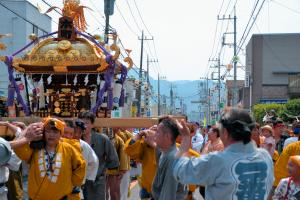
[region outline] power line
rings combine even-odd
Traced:
[[[254,14],[258,4],[260,0],[257,0],[251,14],[246,26],[243,33],[239,43],[238,44],[238,48],[241,47],[240,45],[242,41],[243,40],[248,27]]]
[[[225,12],[224,13],[225,15],[231,3],[231,0],[229,0],[229,4],[228,2]]]
[[[47,31],[41,28],[32,22],[20,15],[6,6],[4,5],[0,2],[0,5],[8,10],[17,16],[22,19],[26,22],[31,24],[32,25],[36,27],[44,32],[49,33]]]
[[[217,20],[214,36],[213,48],[212,49],[210,56],[210,58],[215,57],[216,57],[217,53],[222,51],[223,47],[221,41],[223,38],[222,33],[223,35],[223,27],[224,23],[222,20],[220,31],[218,42],[219,45],[216,48],[216,50],[215,50],[216,36],[218,32],[218,30],[219,20]],[[209,73],[210,67],[210,61],[207,62],[206,73],[207,78]],[[223,0],[219,10],[218,16],[220,15],[224,2]],[[230,0],[225,11],[225,13],[226,13],[231,3],[231,0]],[[227,23],[225,32],[227,32],[229,25],[229,20]],[[236,0],[235,4],[235,6],[237,2]],[[234,11],[232,10],[230,14]],[[220,51],[219,49],[220,47]]]
[[[240,52],[242,48],[242,47],[244,44],[253,26],[254,25],[257,18],[265,2],[265,0],[263,0],[263,1],[260,6],[259,9],[253,19],[252,23],[249,28],[247,32],[245,37],[243,38],[241,38],[240,43],[239,41],[238,45],[239,43],[236,55],[238,55]],[[228,71],[225,71],[224,76],[223,74],[222,78],[225,79],[226,75],[227,77]],[[232,62],[234,58],[232,58],[231,62]]]
[[[135,17],[134,16],[134,15],[130,6],[128,0],[126,0],[127,5],[130,11],[132,17],[140,33],[141,31],[142,33],[142,30],[138,24]]]
[[[281,3],[276,1],[277,0],[273,0],[271,1],[291,11],[295,13],[300,14],[300,11],[296,10],[285,5]]]
[[[94,15],[91,10],[90,12],[88,9],[88,11],[90,14],[95,20],[98,24],[104,28],[105,26],[100,22],[96,16],[94,16]]]
[[[135,0],[133,0],[136,8],[140,17],[141,20],[148,33],[152,36],[152,35],[145,23],[139,9]]]
[[[246,35],[243,39],[243,41],[241,38],[241,42],[240,40],[238,47],[239,45],[239,48],[237,52],[237,56],[238,55],[240,51],[240,47],[242,47],[246,40],[246,39],[248,36],[253,26],[254,25],[257,18],[265,2],[265,0],[263,0],[263,2],[261,4],[259,9],[257,13],[253,19],[252,23]]]
[[[129,29],[134,35],[138,37],[138,35],[132,28],[128,23],[120,10],[117,3],[115,3],[117,9],[123,20]]]
[[[105,17],[100,10],[98,10],[97,6],[91,1],[93,0],[89,0],[89,1],[96,10],[101,17],[101,18],[105,19]]]
[[[44,0],[41,1],[43,2],[50,7],[54,7],[53,6]],[[58,14],[62,16],[62,15],[63,14],[58,11],[57,10],[55,7],[54,11],[58,13]]]
[[[159,61],[157,52],[156,47],[154,40],[153,38],[152,43],[153,43],[155,56],[158,61],[156,64],[158,67],[160,73],[163,74],[161,69]]]

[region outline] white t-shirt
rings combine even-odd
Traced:
[[[198,132],[192,137],[191,142],[193,151],[194,150],[198,152],[200,152],[201,148],[203,144],[203,139],[204,141],[202,134]]]
[[[80,144],[82,151],[83,158],[85,159],[86,163],[86,176],[83,182],[84,184],[86,179],[94,181],[96,178],[99,162],[97,156],[94,151],[90,146],[89,144],[84,141],[80,139]]]
[[[284,148],[286,147],[290,144],[298,141],[298,136],[296,137],[291,137],[285,140],[284,145],[283,149]]]

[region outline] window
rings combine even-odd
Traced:
[[[33,26],[32,33],[38,36],[38,27],[34,25]]]

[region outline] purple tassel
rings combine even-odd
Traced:
[[[35,41],[32,41],[25,46],[19,50],[15,52],[10,56],[7,56],[6,59],[5,63],[7,66],[8,71],[9,75],[9,78],[11,86],[8,89],[8,96],[7,105],[9,106],[13,105],[14,99],[14,94],[16,91],[17,96],[17,100],[22,106],[25,114],[28,116],[30,115],[30,112],[28,108],[28,105],[26,105],[20,93],[20,91],[13,75],[13,70],[12,65],[13,57],[22,52],[29,47],[37,42],[37,40],[33,40]],[[56,32],[50,33],[46,35],[40,37],[37,39],[41,39],[46,38],[57,33],[57,30]]]
[[[21,96],[19,88],[17,84],[13,75],[13,70],[12,65],[13,57],[11,56],[7,56],[6,58],[6,62],[5,62],[7,66],[8,70],[10,83],[12,84],[12,86],[14,89],[17,95],[17,99],[18,103],[20,103],[21,104],[23,109],[26,116],[29,116],[30,114],[28,107],[23,100],[22,96]]]
[[[121,95],[120,96],[119,102],[119,106],[122,107],[124,106],[125,100],[124,89],[122,85]]]
[[[121,65],[122,69],[121,74],[120,81],[122,85],[121,96],[120,94],[119,105],[120,107],[124,107],[125,99],[124,89],[123,86],[124,88],[124,83],[126,79],[127,73],[127,68],[123,65]]]
[[[112,88],[111,91],[110,91],[112,79],[114,75],[114,63],[111,59],[112,56],[107,56],[106,60],[109,64],[110,66],[106,72],[104,76],[105,83],[103,87],[100,90],[98,94],[98,99],[95,106],[92,108],[92,112],[95,113],[96,113],[98,109],[101,105],[103,101],[103,96],[106,91],[108,91],[108,110],[111,103],[111,108],[112,106]],[[111,101],[110,99],[111,97]]]
[[[11,84],[10,84],[8,88],[8,96],[6,104],[6,106],[13,106],[14,100],[15,89],[13,88]]]
[[[92,111],[95,115],[98,109],[102,103],[103,101],[103,97],[104,93],[106,90],[106,85],[105,85],[99,90],[98,95],[98,99],[95,106],[92,108]]]

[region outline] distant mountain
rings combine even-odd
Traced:
[[[166,95],[167,97],[167,106],[170,107],[170,94],[171,86],[173,89],[173,93],[177,98],[173,101],[175,101],[175,108],[180,108],[180,98],[182,99],[183,104],[186,104],[186,113],[191,121],[198,121],[203,120],[204,114],[207,110],[207,104],[203,105],[204,104],[194,103],[201,101],[199,100],[206,101],[209,99],[205,89],[207,84],[206,80],[180,80],[176,81],[160,80],[160,90],[161,96]],[[211,112],[213,113],[217,111],[218,95],[217,82],[213,82],[210,79],[208,83],[209,85],[211,97],[210,99],[211,107]],[[158,83],[157,79],[150,78],[150,83],[152,87],[152,104],[157,104]],[[221,86],[221,101],[225,103],[226,93],[226,89],[224,83]],[[138,78],[137,72],[131,70],[128,75],[130,77]],[[200,108],[202,113],[199,112]]]

